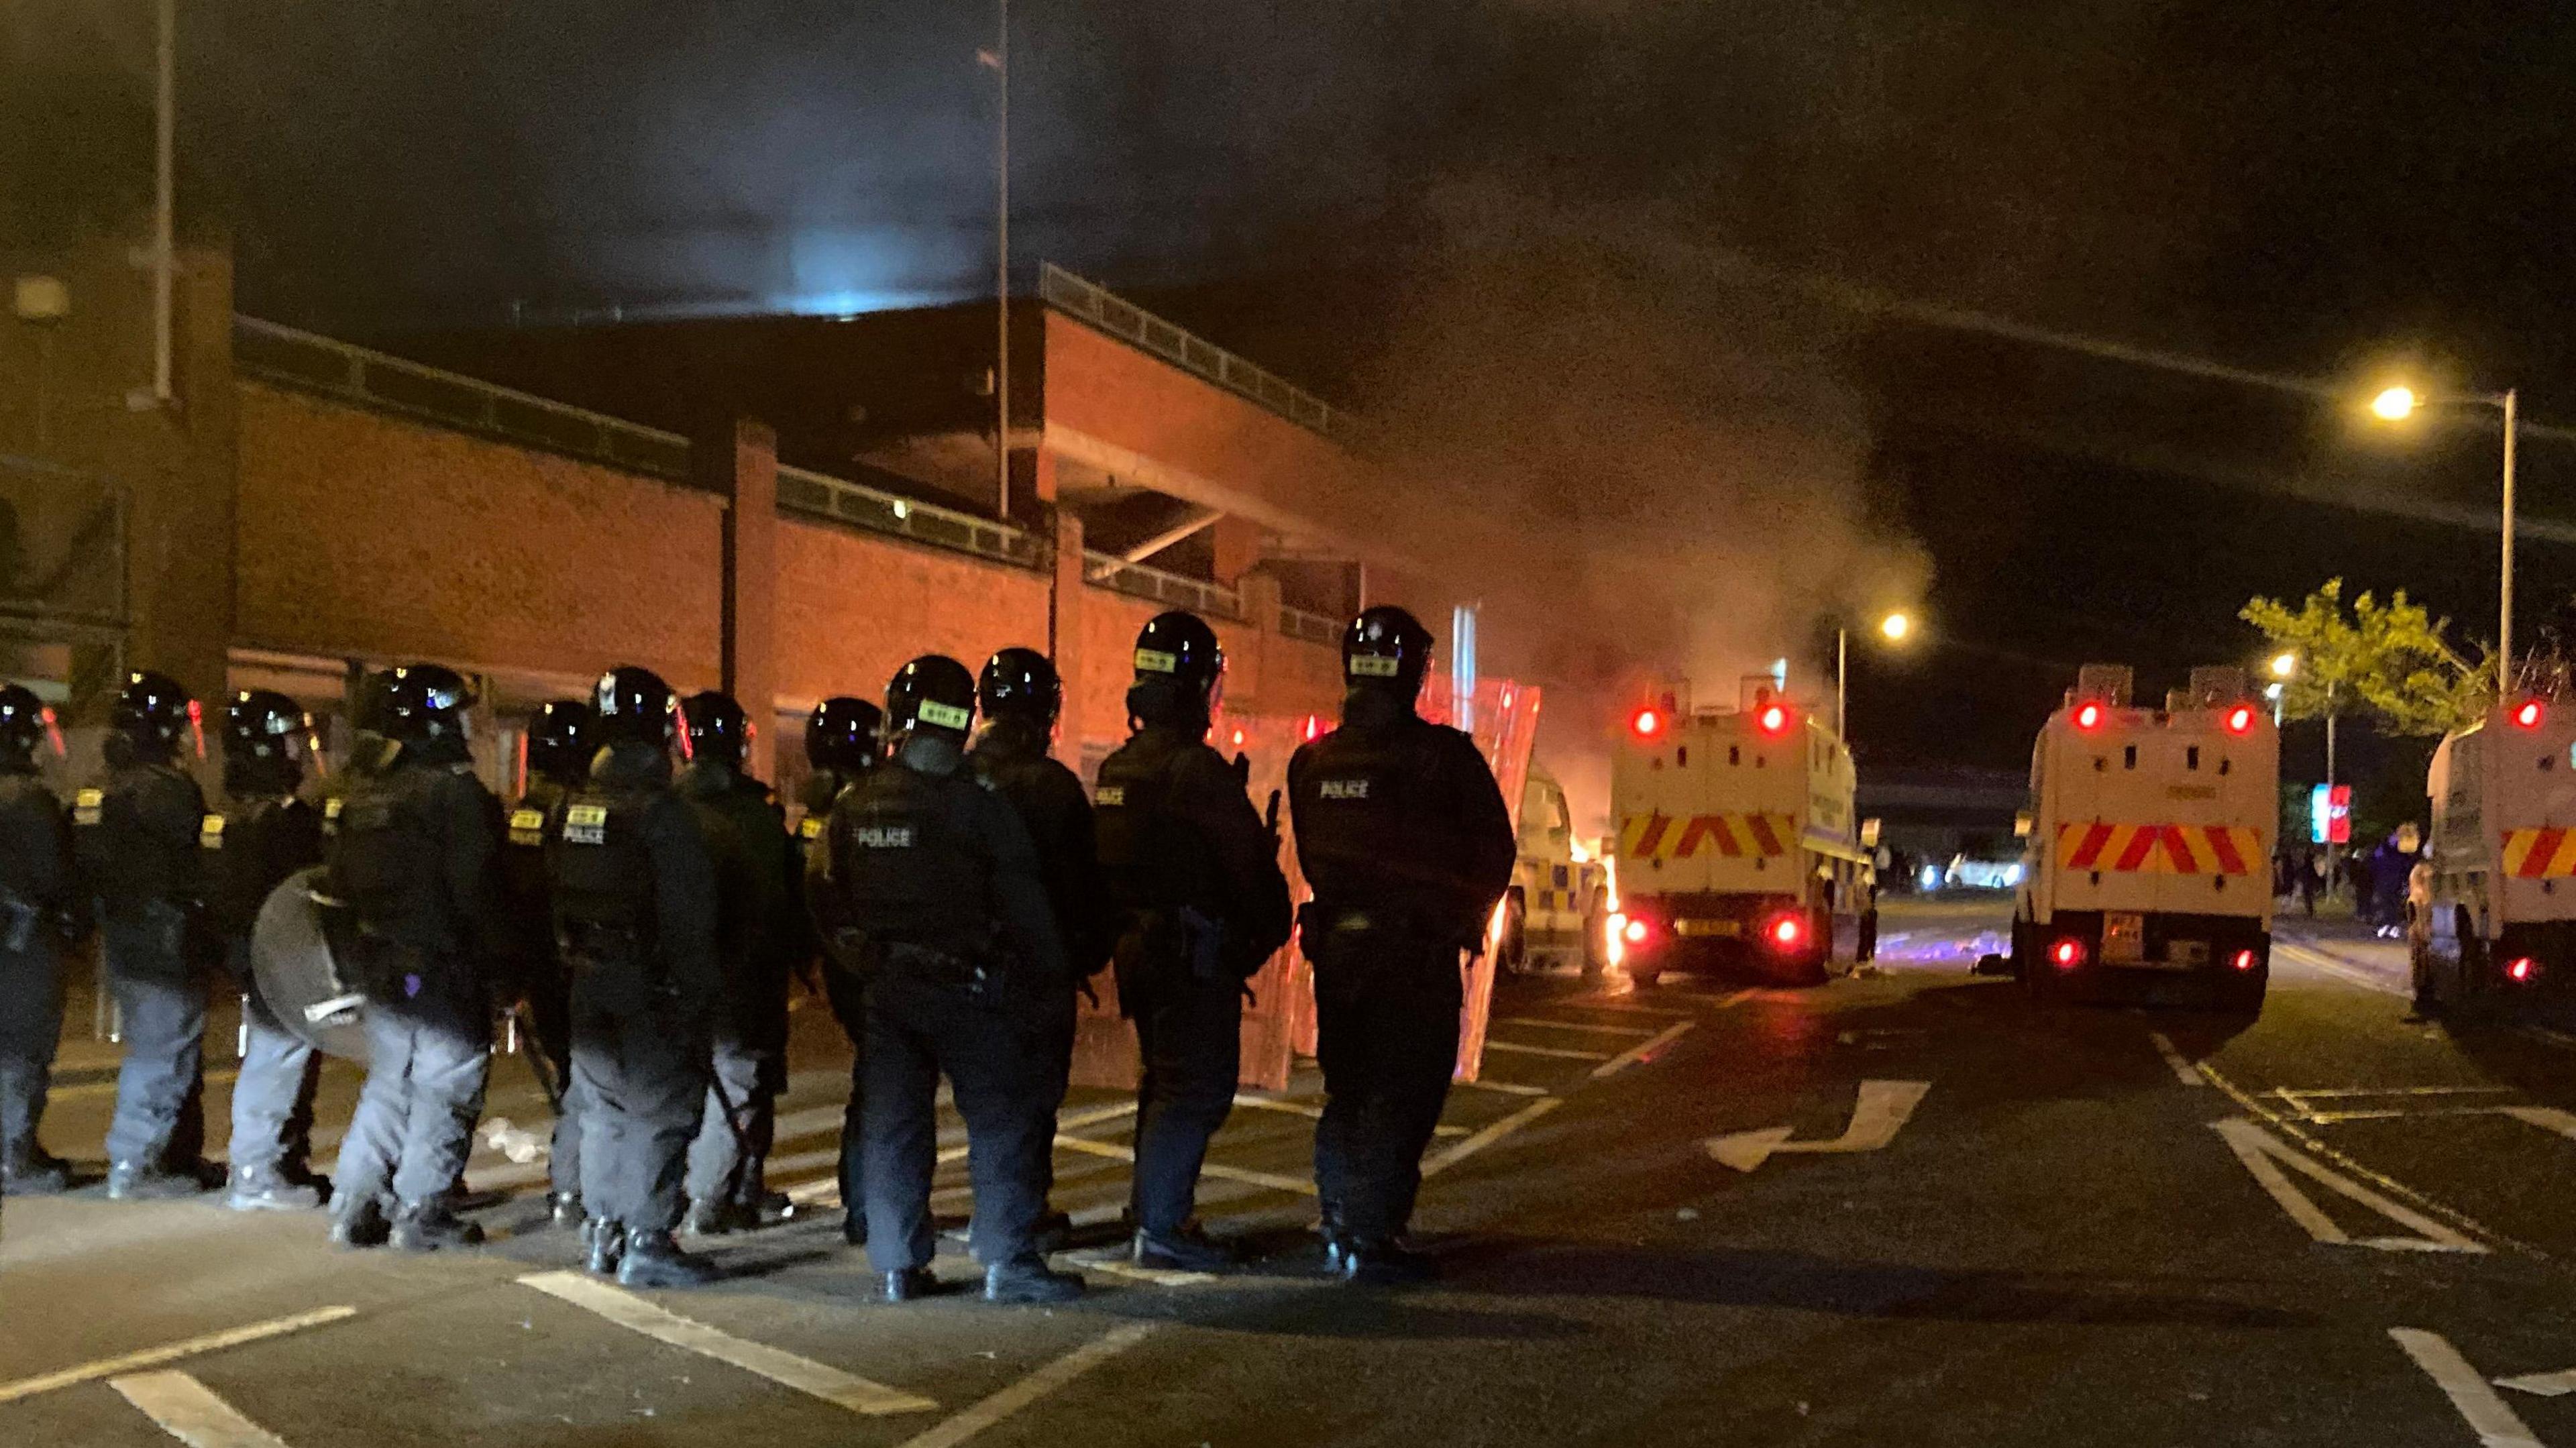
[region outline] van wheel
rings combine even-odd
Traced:
[[[1653,989],[1659,984],[1662,974],[1661,969],[1638,969],[1632,968],[1629,972],[1632,981],[1639,990]]]

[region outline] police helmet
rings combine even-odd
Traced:
[[[1026,720],[1043,728],[1052,727],[1060,712],[1063,692],[1061,680],[1051,660],[1038,651],[1023,647],[1008,647],[994,654],[982,670],[977,689],[979,705],[988,720],[1008,717]]]
[[[677,725],[678,703],[676,694],[658,674],[637,666],[616,666],[601,676],[595,688],[592,702],[597,739],[603,744],[634,742],[665,749],[676,737],[685,739]]]
[[[585,701],[559,698],[542,704],[531,721],[526,735],[528,768],[536,774],[558,780],[577,779],[586,774],[593,753],[591,708]]]
[[[690,696],[681,706],[691,759],[738,766],[745,758],[756,727],[736,699],[717,691],[706,691]]]
[[[416,663],[389,670],[381,679],[377,728],[389,738],[414,742],[449,737],[462,738],[466,731],[465,714],[477,700],[468,682],[456,671],[436,664]]]
[[[201,715],[197,701],[176,681],[156,671],[138,671],[130,673],[111,710],[110,730],[147,755],[165,755],[174,751],[180,739],[193,733]]]
[[[238,690],[226,706],[223,737],[226,757],[233,762],[298,760],[312,751],[311,719],[293,698],[272,690]]]
[[[905,664],[889,684],[885,714],[886,728],[899,735],[919,731],[962,739],[972,727],[977,698],[975,678],[958,660],[940,655],[924,655]]]
[[[1210,698],[1226,664],[1215,631],[1203,620],[1188,611],[1167,611],[1148,621],[1138,635],[1134,656],[1135,680],[1140,685],[1159,680],[1172,680],[1202,700]]]
[[[21,685],[10,684],[0,687],[0,755],[22,763],[30,761],[39,746],[55,738],[53,712],[33,691]]]
[[[805,734],[805,750],[808,761],[815,769],[834,769],[852,775],[874,767],[881,760],[883,713],[874,703],[847,696],[833,696],[820,701],[808,717]]]
[[[1351,688],[1383,688],[1410,700],[1418,695],[1433,653],[1433,636],[1411,613],[1399,607],[1383,605],[1366,608],[1346,629],[1341,648],[1345,682]]]

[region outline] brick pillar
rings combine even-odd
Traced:
[[[720,688],[740,703],[755,726],[746,768],[758,778],[772,778],[779,672],[777,654],[777,468],[775,431],[765,424],[745,417],[695,448],[708,479],[729,500],[722,525]]]
[[[1055,542],[1049,603],[1048,650],[1065,688],[1065,702],[1057,733],[1057,753],[1067,765],[1079,770],[1083,731],[1082,693],[1078,682],[1082,678],[1081,613],[1087,591],[1083,575],[1084,529],[1081,517],[1069,508],[1055,507]]]
[[[1246,619],[1238,634],[1244,666],[1236,669],[1237,679],[1252,685],[1238,698],[1233,696],[1236,680],[1229,681],[1230,704],[1243,714],[1270,712],[1280,692],[1273,684],[1273,670],[1279,654],[1277,636],[1282,590],[1278,579],[1266,573],[1250,573],[1236,581]]]

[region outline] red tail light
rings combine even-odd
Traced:
[[[1303,741],[1311,742],[1320,737],[1324,729],[1319,716],[1309,714],[1303,723]]]
[[[2252,972],[2260,962],[2256,951],[2249,949],[2242,949],[2235,953],[2231,961],[2233,968],[2240,973]]]
[[[2518,957],[2507,964],[2503,970],[2506,978],[2518,984],[2532,982],[2542,973],[2542,967],[2535,959],[2528,957]]]
[[[1640,944],[1645,941],[1649,933],[1647,922],[1639,918],[1627,918],[1623,925],[1619,927],[1621,936],[1628,944]]]
[[[1785,951],[1797,949],[1806,938],[1807,925],[1799,916],[1792,914],[1776,917],[1766,928],[1766,937],[1775,948]]]
[[[2537,730],[2545,720],[2546,708],[2539,699],[2525,699],[2511,711],[2511,720],[2517,727],[2527,730]]]
[[[2059,970],[2072,970],[2084,964],[2087,953],[2085,944],[2079,939],[2067,937],[2056,940],[2049,950],[2049,959]]]
[[[2229,733],[2239,735],[2251,733],[2257,718],[2256,711],[2249,705],[2237,705],[2224,716],[2224,726]]]
[[[1782,705],[1771,704],[1760,711],[1757,721],[1759,727],[1764,734],[1777,735],[1785,732],[1791,719],[1788,709]]]
[[[2105,720],[2106,712],[2102,705],[2090,701],[2079,706],[2074,712],[2073,722],[2078,729],[2089,732],[2098,729]]]
[[[1641,738],[1653,738],[1663,730],[1665,720],[1653,707],[1639,710],[1631,719],[1631,728]]]

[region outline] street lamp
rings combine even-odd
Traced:
[[[2497,656],[2499,697],[2509,694],[2512,686],[2512,631],[2515,563],[2516,461],[2518,434],[2518,391],[2510,388],[2497,395],[2462,395],[2431,400],[2441,403],[2495,407],[2501,411],[2503,422],[2501,481],[2501,554]],[[2429,402],[2408,386],[2394,385],[2384,388],[2370,402],[2369,409],[2379,420],[2402,423]]]
[[[2273,657],[2269,666],[2271,672],[2276,679],[2285,681],[2295,676],[2299,661],[2296,653],[2285,651]]]
[[[1848,626],[1837,625],[1837,738],[1847,741],[1848,664]],[[1891,645],[1901,644],[1911,636],[1915,621],[1904,611],[1894,611],[1883,616],[1876,625],[1877,633]]]

